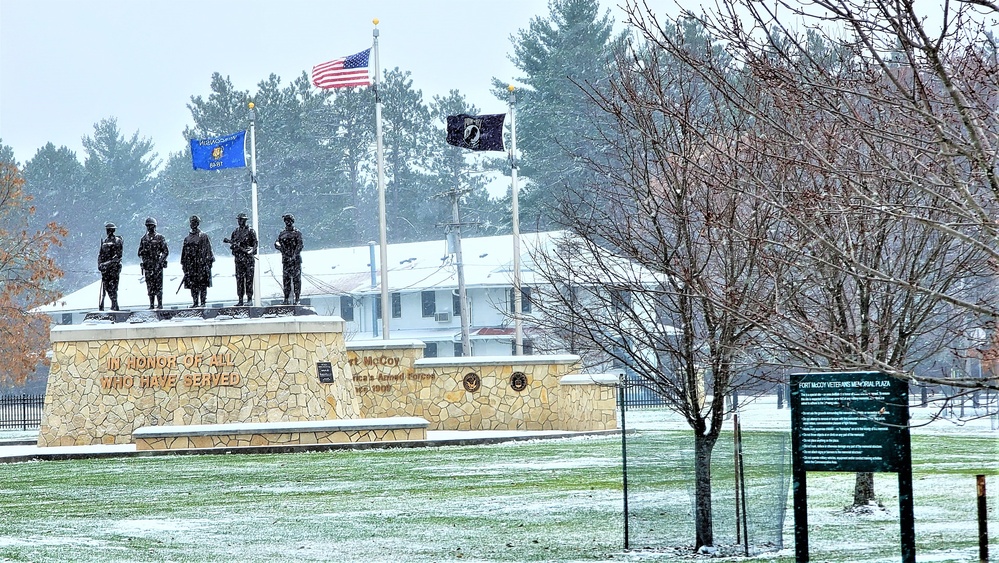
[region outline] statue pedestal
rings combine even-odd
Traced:
[[[360,412],[343,338],[343,321],[338,317],[319,316],[309,308],[282,306],[91,313],[84,324],[53,327],[51,335],[53,355],[39,437],[38,446],[55,446],[132,443],[132,431],[147,426],[290,422],[358,418]]]

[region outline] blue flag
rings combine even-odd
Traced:
[[[245,152],[244,147],[246,130],[221,137],[206,139],[190,139],[193,169],[213,170],[227,168],[242,167],[246,166]]]

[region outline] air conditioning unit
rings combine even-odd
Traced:
[[[451,312],[435,312],[435,322],[451,322]]]

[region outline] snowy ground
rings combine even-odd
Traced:
[[[924,407],[916,405],[910,406],[910,416],[913,434],[947,434],[988,435],[993,432],[999,440],[999,408],[993,399],[991,405],[983,405],[977,409],[972,408],[969,401],[962,416],[959,407],[942,409],[940,403],[931,403]],[[778,431],[790,432],[790,410],[785,402],[784,408],[778,409],[776,395],[765,395],[761,397],[740,400],[739,411],[741,425],[745,430]],[[688,430],[687,425],[680,416],[664,409],[629,409],[626,413],[626,426],[630,429],[665,429]]]
[[[975,516],[975,474],[985,474],[988,480],[989,512],[993,557],[999,555],[999,440],[999,413],[994,398],[992,404],[974,410],[968,401],[962,414],[960,407],[943,409],[937,404],[910,407],[911,434],[914,444],[913,474],[916,506],[917,562],[978,561]],[[855,475],[851,473],[809,473],[809,508],[810,548],[813,561],[832,561],[878,563],[899,561],[899,556],[875,556],[879,550],[899,553],[898,491],[894,474],[876,475],[876,490],[880,505],[859,512],[847,510],[852,494]],[[790,434],[790,411],[787,405],[778,410],[775,395],[745,401],[740,405],[739,418],[744,432],[759,431]],[[678,415],[661,409],[626,411],[626,427],[647,433],[666,429],[690,432],[686,422]],[[783,537],[786,548],[775,553],[757,555],[754,559],[770,561],[792,561],[794,537],[792,503],[789,497]],[[724,512],[726,482],[716,489],[715,509]],[[730,462],[731,456],[721,447],[716,447],[713,464]],[[963,547],[933,545],[933,538],[954,538],[964,537],[954,543]],[[924,444],[942,444],[927,451]],[[730,416],[725,426],[730,430],[732,421]]]
[[[0,464],[0,561],[634,561],[678,561],[692,558],[687,547],[629,551],[622,550],[620,436],[518,442],[498,445],[289,455],[185,456]],[[935,418],[937,408],[913,408],[918,562],[977,561],[974,526],[974,474],[988,474],[993,557],[999,556],[999,478],[999,432],[994,414],[965,410],[965,420]],[[880,506],[862,515],[844,511],[852,486],[853,474],[809,474],[809,520],[812,561],[843,563],[885,563],[898,561],[898,500],[893,475],[877,476]],[[679,478],[687,461],[683,449],[689,430],[680,418],[664,409],[628,410],[627,428],[662,440],[661,464],[649,478],[662,478],[663,487],[647,497],[664,523],[673,517],[676,537],[689,538],[689,492]],[[777,408],[774,396],[741,404],[740,417],[744,431],[790,432],[790,410]],[[784,550],[752,556],[753,561],[793,562],[793,522],[789,511],[784,526]],[[431,438],[467,436],[471,433],[431,433]],[[718,479],[719,509],[728,480]],[[1,455],[33,446],[0,446]],[[0,431],[0,440],[25,433]]]
[[[999,406],[993,398],[992,404],[975,409],[968,404],[962,414],[959,408],[943,408],[936,402],[924,407],[916,405],[909,407],[913,434],[960,434],[982,436],[994,433],[999,440]],[[786,404],[779,410],[776,395],[765,395],[761,397],[743,399],[740,403],[739,413],[742,427],[746,430],[790,432],[790,410]],[[689,430],[682,417],[666,409],[656,408],[652,409],[629,409],[626,414],[626,425],[628,429]],[[521,435],[525,433],[498,431],[463,432],[430,431],[427,438],[436,440],[474,437],[491,438],[514,435]],[[0,442],[32,438],[38,434],[34,431],[0,430]],[[80,451],[104,448],[109,451],[132,451],[135,447],[126,446],[92,446],[81,447]],[[15,450],[8,446],[0,445],[0,457],[11,455],[17,451],[29,451],[23,449]],[[530,432],[540,437],[565,434],[560,432]]]

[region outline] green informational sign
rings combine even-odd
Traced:
[[[909,441],[908,420],[908,387],[906,382],[879,372],[854,372],[844,373],[793,374],[791,381],[792,438],[798,449],[804,471],[887,472],[898,472],[908,458]]]
[[[904,563],[915,563],[914,505],[913,501],[907,382],[880,372],[850,372],[842,373],[791,374],[792,460],[796,563],[809,562],[807,512],[807,471],[894,472],[898,474],[899,487],[901,558]]]

